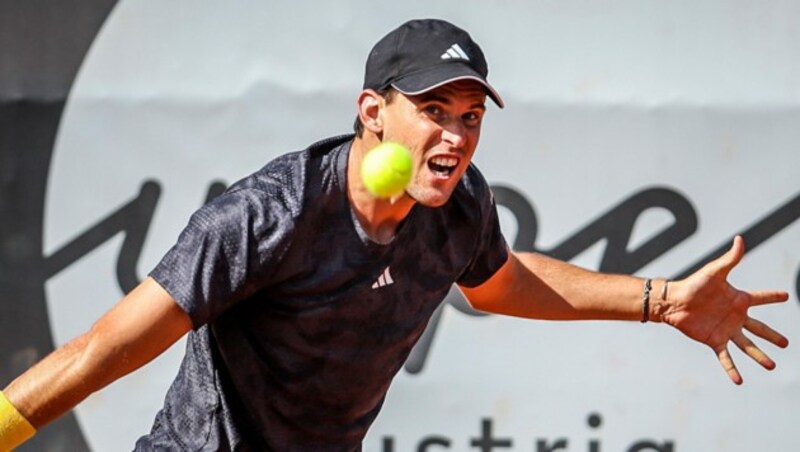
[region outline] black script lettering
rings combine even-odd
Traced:
[[[666,441],[660,445],[650,440],[646,440],[637,442],[630,446],[627,452],[640,452],[644,451],[665,452],[674,452],[674,443],[671,441]]]
[[[552,445],[548,444],[548,441],[544,439],[538,439],[536,443],[536,452],[554,452],[560,450],[566,450],[568,446],[568,440],[564,438],[558,438]]]
[[[498,437],[493,432],[493,422],[490,417],[481,418],[481,433],[479,437],[469,438],[470,446],[483,452],[501,452],[497,449],[513,449],[513,443],[520,438]],[[675,440],[664,440],[660,442],[650,438],[643,438],[630,442],[627,448],[620,449],[629,452],[675,452]],[[570,440],[579,441],[574,438],[563,437],[552,439],[545,436],[533,439],[534,452],[565,452],[570,450]],[[602,440],[598,432],[603,425],[603,416],[598,412],[590,412],[586,418],[586,424],[593,432],[598,433],[595,438],[588,438],[585,449],[581,448],[580,444],[576,447],[582,451],[591,452],[602,452]],[[417,443],[416,452],[431,452],[452,449],[454,440],[446,436],[431,434],[420,439]],[[395,436],[383,436],[381,452],[395,452]],[[408,438],[408,442],[414,442],[413,438]]]
[[[435,445],[439,446],[443,446],[448,449],[450,448],[451,442],[448,438],[436,436],[431,436],[423,439],[419,444],[417,450],[419,452],[425,452],[429,451],[429,447]]]
[[[488,418],[484,418],[482,421],[482,436],[479,438],[472,438],[470,443],[472,447],[479,448],[483,452],[492,452],[496,448],[512,448],[512,439],[498,439],[493,437],[492,432],[492,421]]]
[[[602,417],[597,413],[593,413],[588,416],[587,420],[587,424],[593,429],[599,428],[602,424]],[[588,448],[589,452],[600,452],[600,443],[598,439],[593,439],[589,441]]]
[[[739,233],[743,238],[747,247],[746,252],[751,251],[800,218],[800,192],[792,198]],[[731,247],[731,240],[727,240],[675,276],[673,279],[680,279],[689,275],[710,261],[723,254]],[[800,274],[798,274],[797,293],[800,297]]]
[[[130,292],[142,279],[137,275],[136,269],[144,244],[161,192],[161,186],[155,181],[144,181],[137,196],[45,259],[45,277],[50,278],[80,259],[119,233],[124,232],[123,242],[117,261],[116,269],[118,284],[124,293]],[[207,191],[206,202],[221,194],[227,186],[221,182],[212,182]]]
[[[120,232],[125,232],[125,237],[117,261],[117,278],[121,289],[126,293],[133,289],[138,283],[135,267],[141,252],[161,191],[160,186],[155,181],[146,181],[141,187],[139,195],[124,205],[54,253],[46,259],[46,271],[48,277],[55,275],[93,250]]]

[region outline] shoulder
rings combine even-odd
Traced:
[[[337,176],[337,163],[343,146],[352,140],[352,135],[343,135],[318,141],[303,150],[288,152],[277,157],[255,172],[233,184],[221,197],[227,198],[228,202],[244,203],[257,209],[268,208],[282,210],[296,215],[302,210],[305,200],[318,192],[320,185],[329,179]]]

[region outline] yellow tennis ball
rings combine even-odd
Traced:
[[[400,144],[393,142],[383,142],[367,152],[362,162],[361,169],[361,177],[364,184],[370,193],[379,198],[389,198],[402,194],[411,179],[413,166],[411,153],[407,148]]]

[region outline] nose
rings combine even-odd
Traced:
[[[442,131],[442,139],[451,146],[457,148],[462,148],[466,146],[468,133],[466,126],[460,120],[453,120],[445,124]]]

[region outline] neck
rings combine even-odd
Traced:
[[[381,199],[375,197],[369,193],[361,180],[360,171],[362,161],[367,152],[380,142],[372,136],[354,139],[348,159],[347,174],[347,184],[348,198],[363,229],[370,238],[379,243],[387,243],[395,236],[398,226],[406,217],[416,202],[405,193],[395,198]]]

